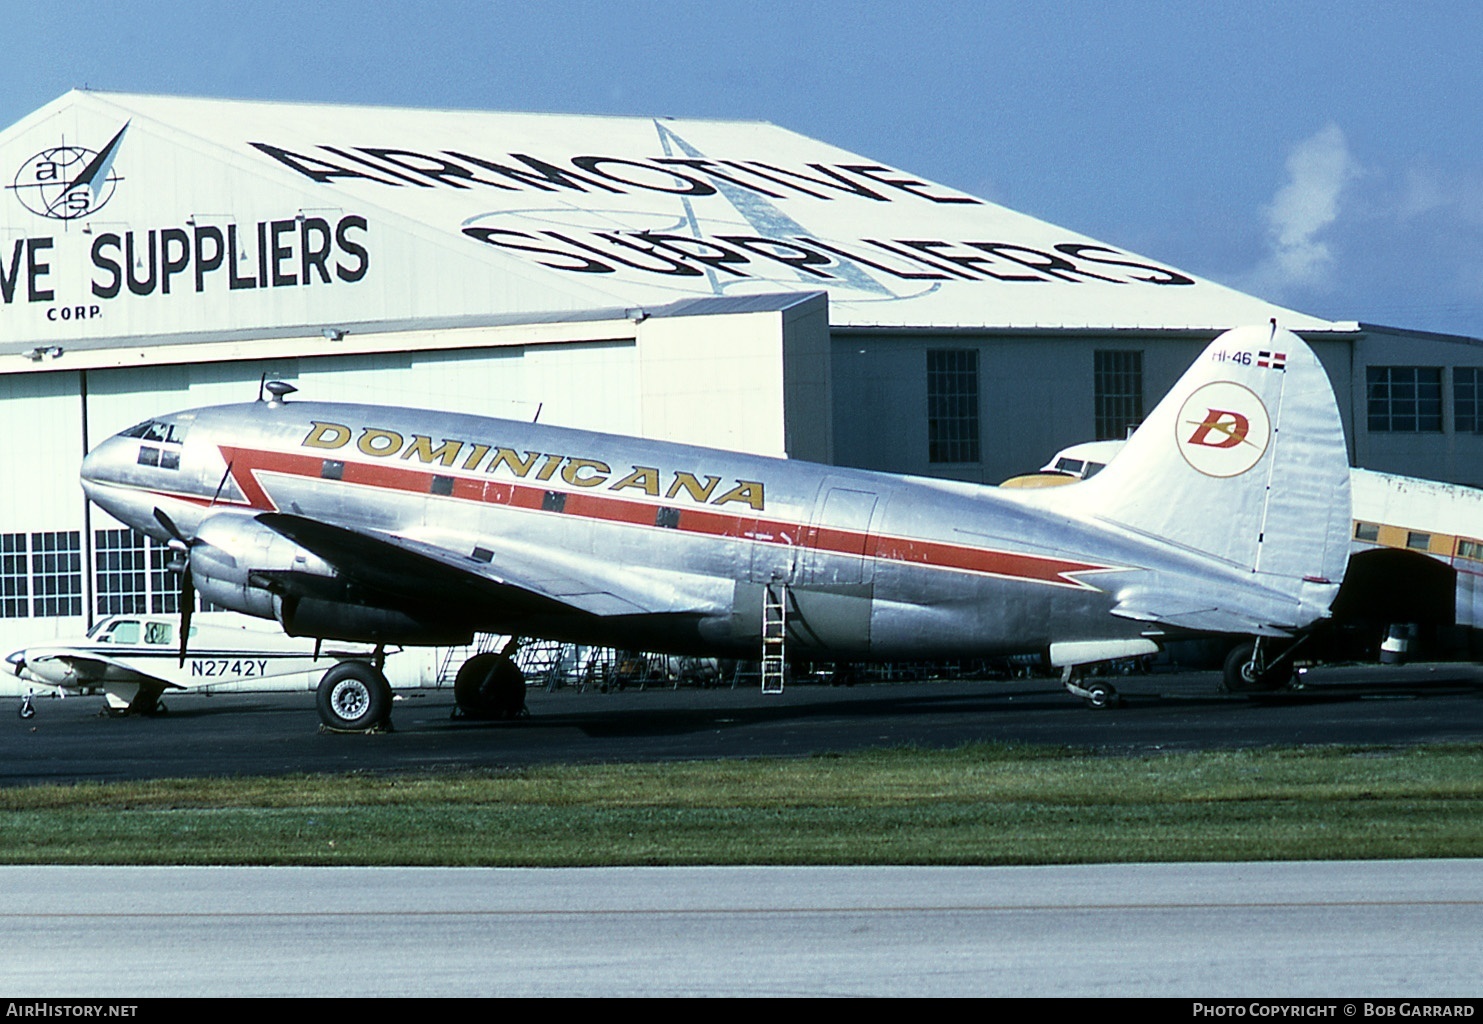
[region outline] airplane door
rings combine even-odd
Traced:
[[[873,561],[866,558],[870,537],[870,529],[881,499],[875,493],[856,489],[830,486],[831,481],[826,481],[816,502],[809,532],[807,566],[802,583],[810,585],[843,585],[869,583],[873,575]]]

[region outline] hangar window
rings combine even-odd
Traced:
[[[1094,352],[1094,395],[1096,440],[1122,440],[1141,423],[1143,416],[1143,354],[1141,350],[1102,350]]]
[[[1399,432],[1403,433],[1438,432],[1442,431],[1441,386],[1441,369],[1436,367],[1372,366],[1367,368],[1367,395],[1368,429],[1372,432]]]
[[[934,463],[972,463],[980,461],[979,390],[978,350],[973,349],[927,350],[927,374],[929,462]]]
[[[179,596],[180,592],[180,577],[167,568],[172,556],[168,545],[146,537],[145,545],[148,561],[148,596],[149,612],[153,614],[178,614],[180,610]],[[202,612],[226,610],[201,597],[198,592],[195,607]]]
[[[1479,386],[1483,384],[1483,371],[1472,367],[1457,367],[1453,369],[1454,395],[1454,429],[1459,433],[1483,433],[1483,406],[1480,406],[1480,400],[1483,396]]]
[[[30,536],[33,595],[33,614],[38,617],[80,616],[83,612],[81,538],[80,531],[33,532]]]
[[[29,618],[30,606],[27,534],[21,533],[0,534],[0,618]]]
[[[146,559],[144,535],[137,530],[126,529],[103,529],[95,531],[96,610],[99,615],[138,614],[146,611]]]

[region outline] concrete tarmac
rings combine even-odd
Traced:
[[[495,766],[760,756],[789,756],[893,746],[944,748],[979,741],[1130,751],[1331,744],[1392,746],[1479,741],[1483,734],[1483,669],[1470,664],[1315,670],[1302,690],[1256,698],[1218,693],[1219,674],[1207,672],[1118,677],[1114,681],[1126,700],[1118,709],[1092,711],[1050,679],[876,683],[846,687],[790,685],[782,696],[763,695],[754,688],[624,690],[608,693],[529,689],[529,718],[504,724],[454,718],[451,690],[409,690],[395,703],[393,732],[380,735],[321,735],[311,693],[184,694],[168,697],[168,715],[114,719],[101,716],[102,698],[37,699],[35,718],[20,720],[15,699],[0,717],[0,786],[73,781],[357,771],[424,771]]]
[[[987,868],[781,868],[453,869],[251,868],[0,868],[0,997],[5,998],[571,996],[1133,996],[1214,1001],[1305,997],[1331,1001],[1337,1018],[1367,999],[1399,998],[1439,1005],[1483,996],[1483,861],[1143,865]]]

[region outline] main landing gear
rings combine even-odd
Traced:
[[[454,692],[458,710],[462,717],[479,720],[509,720],[521,717],[525,712],[526,687],[523,674],[510,655],[508,645],[504,651],[478,654],[468,660],[459,670],[455,678]]]
[[[382,670],[384,663],[384,651],[378,647],[372,662],[349,660],[338,663],[325,673],[317,687],[316,702],[323,729],[334,732],[362,732],[385,731],[391,729],[390,716],[393,698],[391,688]]]

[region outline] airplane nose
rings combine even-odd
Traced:
[[[102,451],[109,446],[109,441],[105,441],[85,454],[79,468],[79,477],[86,491],[90,485],[100,482],[101,472],[105,459]]]

